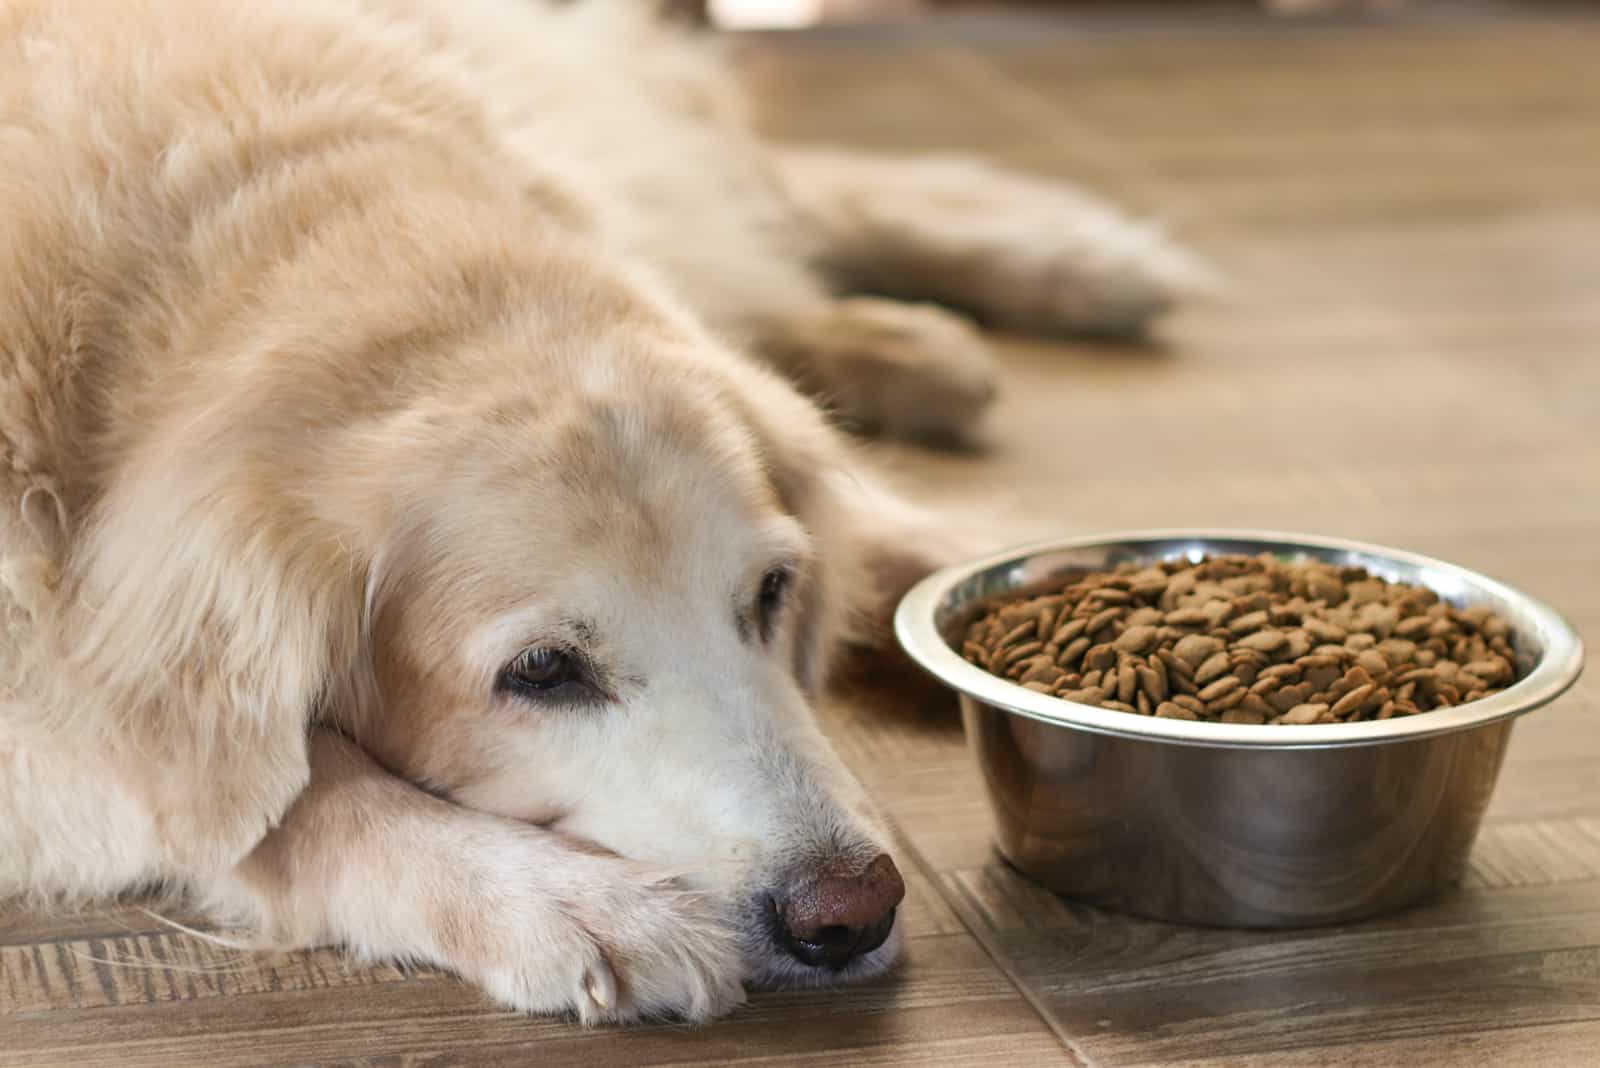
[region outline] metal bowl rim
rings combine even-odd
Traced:
[[[1101,734],[1175,744],[1230,748],[1308,749],[1403,742],[1466,730],[1527,713],[1556,699],[1576,681],[1583,667],[1584,647],[1575,630],[1550,606],[1486,575],[1428,556],[1350,539],[1252,529],[1167,528],[1124,531],[1032,542],[939,570],[920,581],[899,601],[894,618],[895,636],[906,653],[927,672],[970,699],[1042,722]],[[934,623],[936,610],[952,589],[981,571],[1019,564],[1034,556],[1070,550],[1184,540],[1258,543],[1264,547],[1313,549],[1357,553],[1410,566],[1450,572],[1467,585],[1517,604],[1519,612],[1535,619],[1549,642],[1532,671],[1514,685],[1490,697],[1456,707],[1400,719],[1324,725],[1250,725],[1154,718],[1071,702],[1034,692],[969,663],[947,644]]]

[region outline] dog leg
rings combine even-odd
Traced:
[[[1154,227],[1136,222],[1082,191],[1065,184],[1022,176],[974,160],[946,157],[899,159],[817,150],[779,150],[778,163],[791,199],[821,234],[824,266],[842,290],[935,301],[968,311],[987,324],[1026,331],[1125,335],[1138,333],[1180,298],[1210,291],[1215,286],[1210,272],[1190,255],[1168,242]]]
[[[854,430],[908,439],[960,440],[966,436],[995,395],[996,370],[986,344],[969,321],[935,306],[859,297],[811,305],[805,310],[765,319],[754,343],[760,354]]]
[[[427,961],[454,970],[512,1008],[539,1013],[575,1013],[586,1022],[668,1014],[699,1021],[726,1011],[742,1000],[741,963],[733,934],[703,898],[679,887],[664,873],[596,850],[531,825],[468,810],[432,796],[385,772],[351,742],[332,732],[316,730],[311,739],[312,781],[281,823],[231,875],[209,889],[210,906],[221,920],[250,925],[281,946],[343,944],[367,958]]]

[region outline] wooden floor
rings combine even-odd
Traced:
[[[1354,536],[1438,555],[1496,575],[1557,604],[1600,650],[1600,77],[1600,23],[1569,19],[1434,18],[1388,29],[1281,30],[1249,22],[1172,24],[1158,19],[1069,30],[1000,18],[906,33],[839,34],[752,46],[744,63],[776,135],[911,150],[966,149],[1087,184],[1162,215],[1238,281],[1234,304],[1185,312],[1149,350],[1005,340],[1006,390],[981,455],[876,450],[909,488],[933,502],[994,502],[995,538],[1152,525],[1258,526]],[[910,889],[908,962],[896,978],[844,992],[766,995],[714,1027],[595,1031],[501,1013],[446,975],[348,967],[331,951],[261,958],[202,943],[132,909],[59,920],[0,915],[0,1065],[490,1064],[1149,1065],[1594,1065],[1600,1054],[1600,670],[1567,698],[1520,724],[1465,887],[1445,901],[1385,920],[1306,933],[1248,933],[1168,927],[1071,906],[1032,888],[995,861],[975,775],[951,719],[889,699],[835,701],[825,712],[840,747],[897,824]]]

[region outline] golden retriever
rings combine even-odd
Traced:
[[[957,314],[889,297],[932,297],[1006,324],[1053,329],[1136,329],[1199,274],[1182,254],[1079,193],[958,160],[900,161],[768,148],[749,133],[730,82],[708,46],[657,25],[631,0],[549,6],[528,0],[0,0],[0,809],[0,894],[45,904],[165,884],[276,945],[343,944],[364,955],[445,965],[515,1008],[598,1019],[714,1016],[740,1001],[744,987],[874,975],[895,958],[902,882],[868,801],[819,733],[808,706],[855,611],[932,558],[913,511],[868,488],[811,393],[856,425],[903,436],[960,434],[993,395],[993,371],[976,330]]]

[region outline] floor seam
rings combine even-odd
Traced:
[[[950,893],[940,872],[931,863],[912,839],[905,826],[891,816],[903,849],[965,930],[974,940],[996,968],[1028,1006],[1057,1039],[1073,1068],[1099,1068],[1098,1063],[1084,1051],[1075,1039],[1062,1028],[1046,1008],[1042,1000],[1010,965],[976,917],[969,909],[966,901]]]

